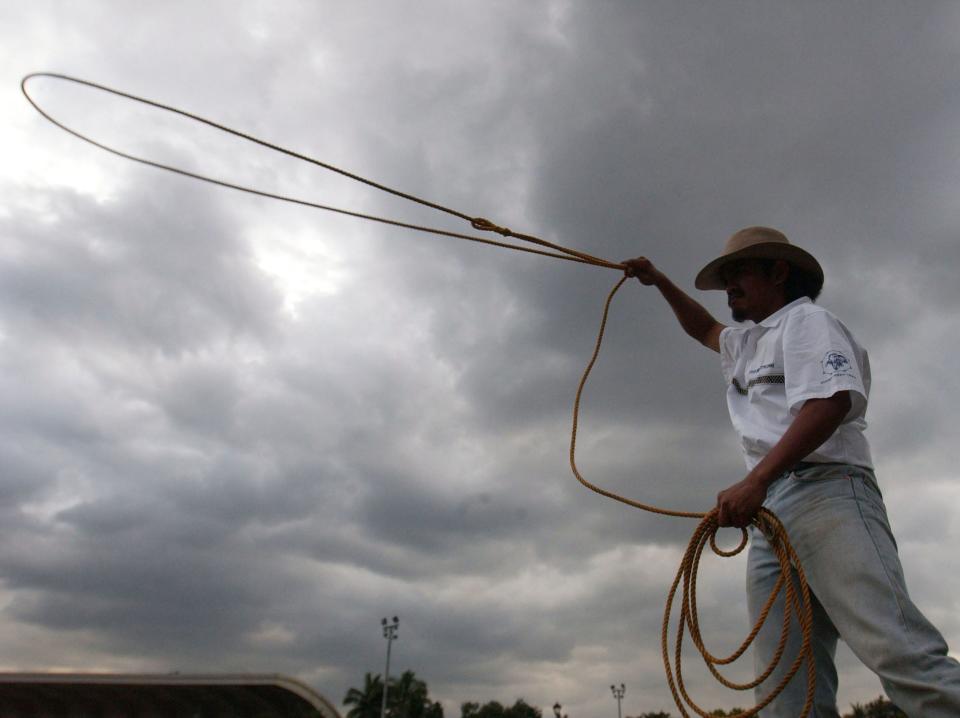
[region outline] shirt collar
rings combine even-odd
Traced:
[[[801,305],[811,303],[810,297],[803,296],[784,306],[769,316],[756,324],[759,326],[770,328],[777,326],[783,317],[787,314],[794,308]]]

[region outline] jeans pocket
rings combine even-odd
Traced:
[[[806,483],[811,482],[832,480],[839,479],[850,479],[856,468],[847,464],[833,463],[820,463],[818,464],[806,464],[794,470],[791,474],[794,480]]]
[[[850,478],[863,487],[861,495],[880,507],[886,513],[883,496],[878,484],[875,476],[872,470],[859,467],[850,467]]]

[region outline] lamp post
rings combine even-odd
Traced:
[[[625,686],[622,682],[619,687],[619,688],[611,684],[611,690],[613,694],[617,701],[618,711],[618,718],[622,718],[621,707],[621,702],[623,697],[625,693]]]
[[[399,623],[398,617],[394,616],[389,624],[388,620],[385,616],[381,622],[383,635],[387,640],[386,665],[384,678],[381,713],[381,718],[386,718],[387,699],[391,649],[392,641],[396,639],[396,634]]]

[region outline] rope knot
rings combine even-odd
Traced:
[[[502,227],[484,218],[478,217],[471,220],[471,224],[473,228],[482,231],[493,231],[505,237],[515,236],[509,228]]]

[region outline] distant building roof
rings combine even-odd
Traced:
[[[125,718],[340,718],[336,709],[317,692],[297,680],[278,674],[168,674],[162,675],[38,673],[0,673],[0,718]]]

